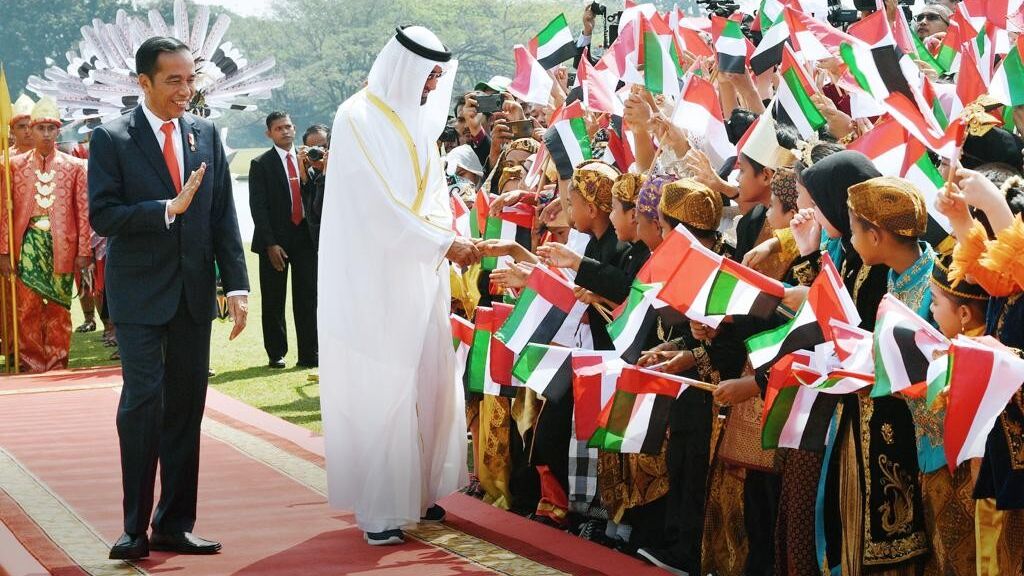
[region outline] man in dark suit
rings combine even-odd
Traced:
[[[116,324],[123,371],[123,386],[117,416],[123,483],[124,533],[111,549],[111,559],[135,559],[147,556],[150,549],[189,554],[212,554],[220,551],[220,544],[191,534],[196,518],[200,431],[208,380],[211,323],[217,312],[215,278],[218,267],[234,324],[231,340],[245,328],[249,284],[236,216],[228,164],[218,133],[212,122],[184,113],[195,91],[195,66],[189,49],[175,38],[155,37],[145,41],[136,53],[136,65],[145,98],[133,111],[94,130],[88,172],[90,221],[97,233],[108,238],[106,281],[109,314]],[[161,493],[153,515],[154,481],[159,462]],[[146,537],[152,513],[152,536]]]
[[[259,255],[259,271],[264,345],[271,368],[284,368],[287,345],[285,310],[288,271],[291,267],[293,315],[295,319],[299,367],[314,367],[318,365],[316,314],[317,290],[317,253],[308,227],[305,207],[302,200],[302,182],[300,160],[294,146],[295,128],[286,112],[275,111],[266,118],[267,135],[275,145],[251,162],[249,176],[249,199],[254,228],[251,250]]]
[[[304,167],[303,171],[306,175],[302,190],[303,202],[306,212],[306,220],[315,248],[318,249],[319,239],[319,230],[323,204],[323,198],[326,176],[326,167],[330,143],[330,129],[324,124],[313,124],[307,128],[302,137],[303,147],[299,152],[300,165]],[[323,153],[319,160],[312,160],[308,155],[311,148],[318,148]]]

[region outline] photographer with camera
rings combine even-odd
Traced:
[[[314,244],[314,248],[318,248],[320,220],[323,203],[324,184],[326,180],[326,166],[329,153],[330,136],[328,127],[322,124],[314,124],[307,128],[302,137],[303,145],[297,152],[301,167],[300,172],[303,180],[301,193],[306,215],[307,224]]]

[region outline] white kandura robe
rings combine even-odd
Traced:
[[[420,159],[429,166],[429,182],[419,211],[412,210],[418,189],[407,144],[389,118],[370,102],[364,90],[339,106],[333,129],[320,236],[318,304],[321,403],[325,441],[330,506],[355,511],[358,526],[366,532],[377,532],[417,522],[427,507],[466,484],[467,443],[464,398],[461,383],[456,381],[450,322],[449,266],[445,256],[454,239],[444,169],[430,133],[417,142]]]

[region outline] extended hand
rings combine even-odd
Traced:
[[[204,162],[197,170],[193,171],[177,197],[169,202],[167,206],[167,210],[170,215],[175,216],[182,214],[188,209],[201,183],[206,171],[206,163]]]
[[[236,295],[228,297],[228,308],[229,316],[234,325],[228,339],[233,340],[243,331],[246,326],[247,318],[247,295]]]
[[[755,268],[767,260],[780,246],[778,238],[769,238],[748,251],[743,257],[742,264],[748,267]]]
[[[669,341],[660,344],[650,350],[644,352],[636,365],[642,367],[646,367],[660,363],[673,357],[679,350],[679,346],[673,341]]]
[[[267,248],[268,259],[269,257],[272,267],[277,271],[282,273],[285,269],[286,263],[288,256],[281,246],[277,245],[272,245]]]
[[[807,256],[819,250],[821,245],[821,228],[815,217],[814,208],[805,208],[798,211],[790,221],[790,228],[793,234],[798,250],[802,256]]]
[[[759,394],[759,389],[753,377],[749,376],[735,379],[721,381],[713,394],[715,401],[723,405],[735,405],[751,398]]]
[[[549,242],[537,248],[537,254],[545,264],[555,267],[568,268],[578,271],[582,257],[574,252],[565,245],[557,242]]]
[[[465,268],[479,261],[481,257],[479,250],[472,240],[462,237],[456,237],[446,254],[446,258],[458,266]]]

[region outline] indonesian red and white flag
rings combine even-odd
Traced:
[[[518,44],[514,46],[515,75],[507,91],[523,101],[543,105],[548,105],[554,80],[550,75],[525,46]]]

